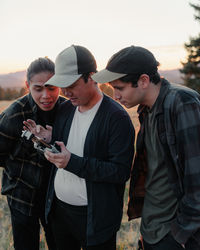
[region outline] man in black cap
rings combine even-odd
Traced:
[[[199,94],[192,90],[181,86],[171,85],[166,79],[161,79],[157,71],[158,63],[152,53],[144,48],[136,46],[131,46],[121,50],[112,56],[105,69],[93,75],[92,78],[97,82],[102,83],[109,82],[114,89],[115,94],[115,98],[128,108],[134,107],[139,104],[138,110],[139,118],[141,125],[137,140],[136,155],[132,171],[129,194],[128,215],[130,220],[141,216],[141,232],[143,239],[144,250],[186,249],[195,250],[200,249],[200,133],[200,107]]]
[[[56,241],[57,249],[62,250],[80,250],[81,248],[85,250],[116,250],[116,233],[120,227],[123,211],[123,196],[126,182],[130,176],[130,171],[132,163],[134,151],[133,145],[134,141],[134,129],[130,119],[127,113],[122,106],[109,97],[102,94],[96,83],[91,77],[96,70],[96,62],[91,52],[81,46],[73,45],[63,51],[57,56],[55,64],[55,76],[45,84],[61,87],[64,94],[69,100],[60,107],[53,129],[53,141],[56,140],[61,152],[55,154],[48,151],[45,154],[46,158],[57,167],[53,169],[47,201],[46,214],[47,216],[51,208],[50,220]]]

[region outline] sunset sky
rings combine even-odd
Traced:
[[[189,41],[189,37],[198,36],[200,24],[194,20],[194,10],[188,3],[200,4],[199,0],[169,0],[165,1],[159,0],[55,0],[0,0],[0,30],[1,34],[0,45],[0,74],[18,71],[26,69],[31,61],[41,56],[48,56],[55,61],[57,54],[67,47],[73,44],[85,46],[93,53],[96,58],[99,70],[105,67],[107,61],[113,53],[127,46],[134,45],[142,46],[151,50],[161,64],[160,69],[169,69],[181,67],[180,61],[185,59],[186,53],[183,44]]]

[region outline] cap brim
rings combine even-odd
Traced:
[[[83,74],[77,75],[56,75],[56,74],[50,78],[45,84],[46,85],[51,85],[56,86],[62,88],[68,87],[78,80],[81,76]]]
[[[97,82],[98,83],[105,83],[113,81],[118,79],[122,77],[128,75],[126,74],[112,72],[106,69],[105,69],[103,70],[102,70],[96,73],[91,76],[93,80]]]

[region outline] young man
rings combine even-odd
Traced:
[[[139,104],[138,111],[141,125],[137,140],[137,149],[131,176],[130,191],[128,214],[130,220],[141,216],[141,231],[145,250],[185,249],[195,250],[200,249],[200,103],[198,93],[190,89],[181,86],[171,85],[166,79],[161,79],[157,71],[158,63],[151,52],[141,47],[131,46],[121,50],[112,56],[105,69],[93,75],[92,78],[96,81],[100,83],[110,82],[115,92],[115,98],[128,108],[134,107]]]
[[[45,222],[44,216],[45,200],[51,164],[32,147],[32,142],[27,141],[21,137],[23,126],[23,121],[29,119],[33,119],[44,126],[53,125],[56,112],[58,107],[65,99],[59,96],[59,88],[48,85],[44,87],[44,83],[54,75],[54,64],[49,58],[39,58],[31,63],[27,71],[27,79],[26,84],[29,90],[29,94],[22,97],[11,104],[0,116],[0,166],[4,168],[3,173],[1,193],[7,196],[8,203],[11,213],[11,218],[13,234],[14,246],[16,250],[35,250],[39,249],[40,235],[40,222],[44,229],[49,249],[55,250],[55,245],[50,227]]]
[[[64,94],[69,98],[68,102],[61,106],[53,130],[53,140],[56,139],[57,143],[60,147],[61,152],[56,154],[46,151],[45,155],[48,160],[53,163],[56,167],[51,180],[47,202],[47,215],[51,207],[52,201],[54,199],[50,218],[56,242],[57,249],[62,250],[78,250],[82,249],[93,250],[116,250],[116,232],[119,230],[123,211],[123,196],[126,182],[129,178],[133,155],[134,131],[131,121],[126,111],[117,103],[109,97],[102,94],[97,85],[90,76],[96,71],[96,62],[90,51],[83,47],[73,45],[60,53],[57,57],[55,65],[55,75],[45,84],[61,87]]]

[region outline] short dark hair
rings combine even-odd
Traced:
[[[142,74],[128,74],[125,76],[120,78],[119,80],[126,83],[126,82],[130,82],[132,83],[132,87],[136,87],[138,86],[137,83],[141,75]],[[160,80],[160,76],[158,72],[157,72],[153,74],[147,74],[149,77],[151,82],[155,84],[155,85],[159,83],[161,79]]]
[[[88,81],[89,75],[90,77],[90,72],[86,72],[88,73],[83,73],[81,77],[82,77],[85,83],[89,82]]]
[[[31,78],[36,74],[43,72],[49,72],[53,74],[55,73],[55,66],[54,62],[47,57],[41,58],[43,57],[40,57],[32,62],[29,66],[27,70],[27,75],[26,73],[27,79],[28,84],[30,84]]]

